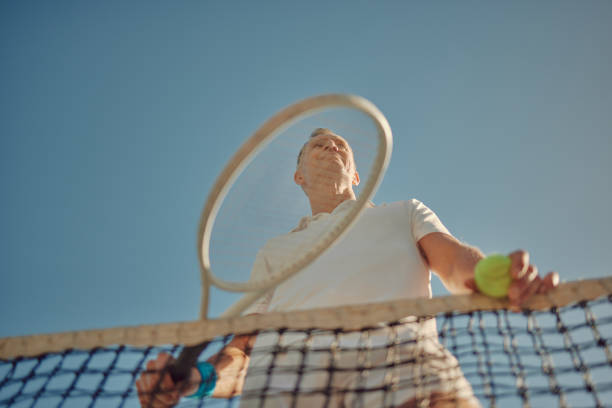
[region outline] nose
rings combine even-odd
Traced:
[[[328,140],[325,144],[325,150],[332,150],[336,152],[338,151],[338,147],[337,146],[334,142],[333,140]]]

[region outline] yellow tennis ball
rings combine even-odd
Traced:
[[[510,272],[511,261],[508,256],[495,254],[486,257],[478,262],[475,268],[475,281],[479,291],[491,297],[500,298],[507,296],[512,279]]]

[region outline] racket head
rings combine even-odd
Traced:
[[[198,233],[198,252],[201,270],[202,292],[201,317],[206,319],[208,307],[210,284],[229,292],[252,292],[230,314],[237,314],[259,297],[306,267],[342,237],[359,217],[379,185],[390,160],[392,148],[392,135],[390,127],[382,112],[372,103],[363,97],[347,94],[326,94],[305,99],[283,109],[269,119],[243,144],[229,161],[217,179],[210,192],[201,215]],[[295,171],[295,159],[300,148],[308,139],[309,132],[297,131],[300,137],[291,139],[285,135],[298,129],[324,127],[337,128],[338,123],[353,120],[358,116],[359,128],[349,129],[349,133],[367,133],[367,137],[375,152],[367,152],[370,157],[367,176],[359,186],[356,202],[338,221],[304,251],[264,279],[255,280],[233,277],[222,270],[211,263],[211,254],[222,251],[223,245],[214,246],[214,231],[219,228],[219,214],[221,209],[230,206],[228,196],[238,187],[236,182],[246,172],[250,173],[255,159],[265,165],[271,161],[277,161],[281,155],[274,152],[274,143],[294,143],[291,147],[281,145],[283,150],[292,152],[293,167]],[[294,218],[284,225],[279,221],[276,233],[288,233],[300,218]],[[260,247],[270,235],[261,241],[245,239],[240,240],[254,247]],[[353,149],[361,172],[364,155]],[[304,198],[300,211],[303,216],[309,211],[308,201]],[[291,199],[299,202],[299,187],[293,186],[295,192]],[[232,249],[236,243],[237,239],[224,244]],[[251,248],[243,252],[254,255]],[[239,185],[248,187],[249,183],[243,182]],[[238,214],[234,208],[228,214]],[[243,271],[251,268],[242,266]]]

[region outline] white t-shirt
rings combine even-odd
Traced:
[[[280,285],[272,292],[249,308],[247,313],[262,313],[270,311],[283,311],[385,301],[404,298],[431,297],[430,272],[419,251],[417,242],[426,235],[435,232],[449,233],[434,212],[416,199],[375,206],[369,205],[356,223],[343,238],[306,268]],[[258,254],[251,275],[254,279],[275,270],[308,246],[307,242],[332,225],[335,217],[348,210],[356,202],[348,200],[339,205],[331,214],[321,213],[311,217],[304,217],[293,232],[271,239]]]
[[[385,301],[404,298],[431,297],[430,272],[419,250],[418,241],[429,233],[438,232],[450,234],[435,214],[421,202],[413,200],[375,206],[370,205],[343,239],[323,254],[309,266],[279,286],[265,298],[260,300],[244,313],[262,313]],[[320,352],[308,357],[308,368],[319,367],[319,373],[299,381],[294,373],[289,373],[282,367],[294,367],[303,363],[300,353],[282,353],[278,355],[263,352],[252,355],[243,392],[247,394],[267,388],[271,393],[266,400],[265,407],[309,407],[322,405],[323,394],[307,394],[296,397],[293,392],[298,381],[304,389],[329,386],[324,370],[329,364]],[[420,391],[457,391],[459,396],[466,397],[472,395],[471,387],[463,376],[455,358],[438,343],[435,318],[416,323],[408,316],[402,326],[396,326],[394,333],[404,340],[417,338],[418,347],[402,347],[400,353],[403,360],[425,353],[432,358],[419,364],[403,366],[398,374],[403,381],[424,381]],[[258,254],[252,272],[253,279],[266,275],[309,246],[308,242],[334,224],[334,218],[354,205],[354,201],[348,200],[341,204],[330,214],[325,213],[303,218],[296,229],[288,234],[270,240]],[[325,336],[312,338],[309,345],[312,349],[330,347],[325,341],[338,341],[343,351],[336,364],[354,364],[358,356],[354,351],[360,340],[360,333],[356,332],[329,339]],[[280,342],[284,346],[304,341],[303,335],[287,333],[280,337],[274,334],[258,336],[253,350],[271,351]],[[389,328],[382,327],[379,333],[372,331],[368,339],[382,351],[378,357],[374,351],[368,358],[373,366],[384,365],[387,358],[386,348],[380,346],[389,343]],[[336,395],[330,406],[352,406],[355,395],[349,393]],[[334,385],[344,386],[360,376],[347,372],[334,375]],[[419,392],[415,387],[404,387],[396,395],[398,401],[407,401]],[[384,381],[385,370],[374,370],[368,374],[368,381],[377,386]],[[365,406],[382,406],[377,393],[365,393]],[[241,407],[261,406],[258,398],[242,398]]]

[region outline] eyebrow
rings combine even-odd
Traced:
[[[347,142],[343,139],[338,136],[331,134],[320,134],[322,135],[318,135],[311,139],[311,140],[309,144],[316,143],[314,142],[322,136],[326,136],[332,138],[336,144],[340,144],[345,147],[349,146]]]

